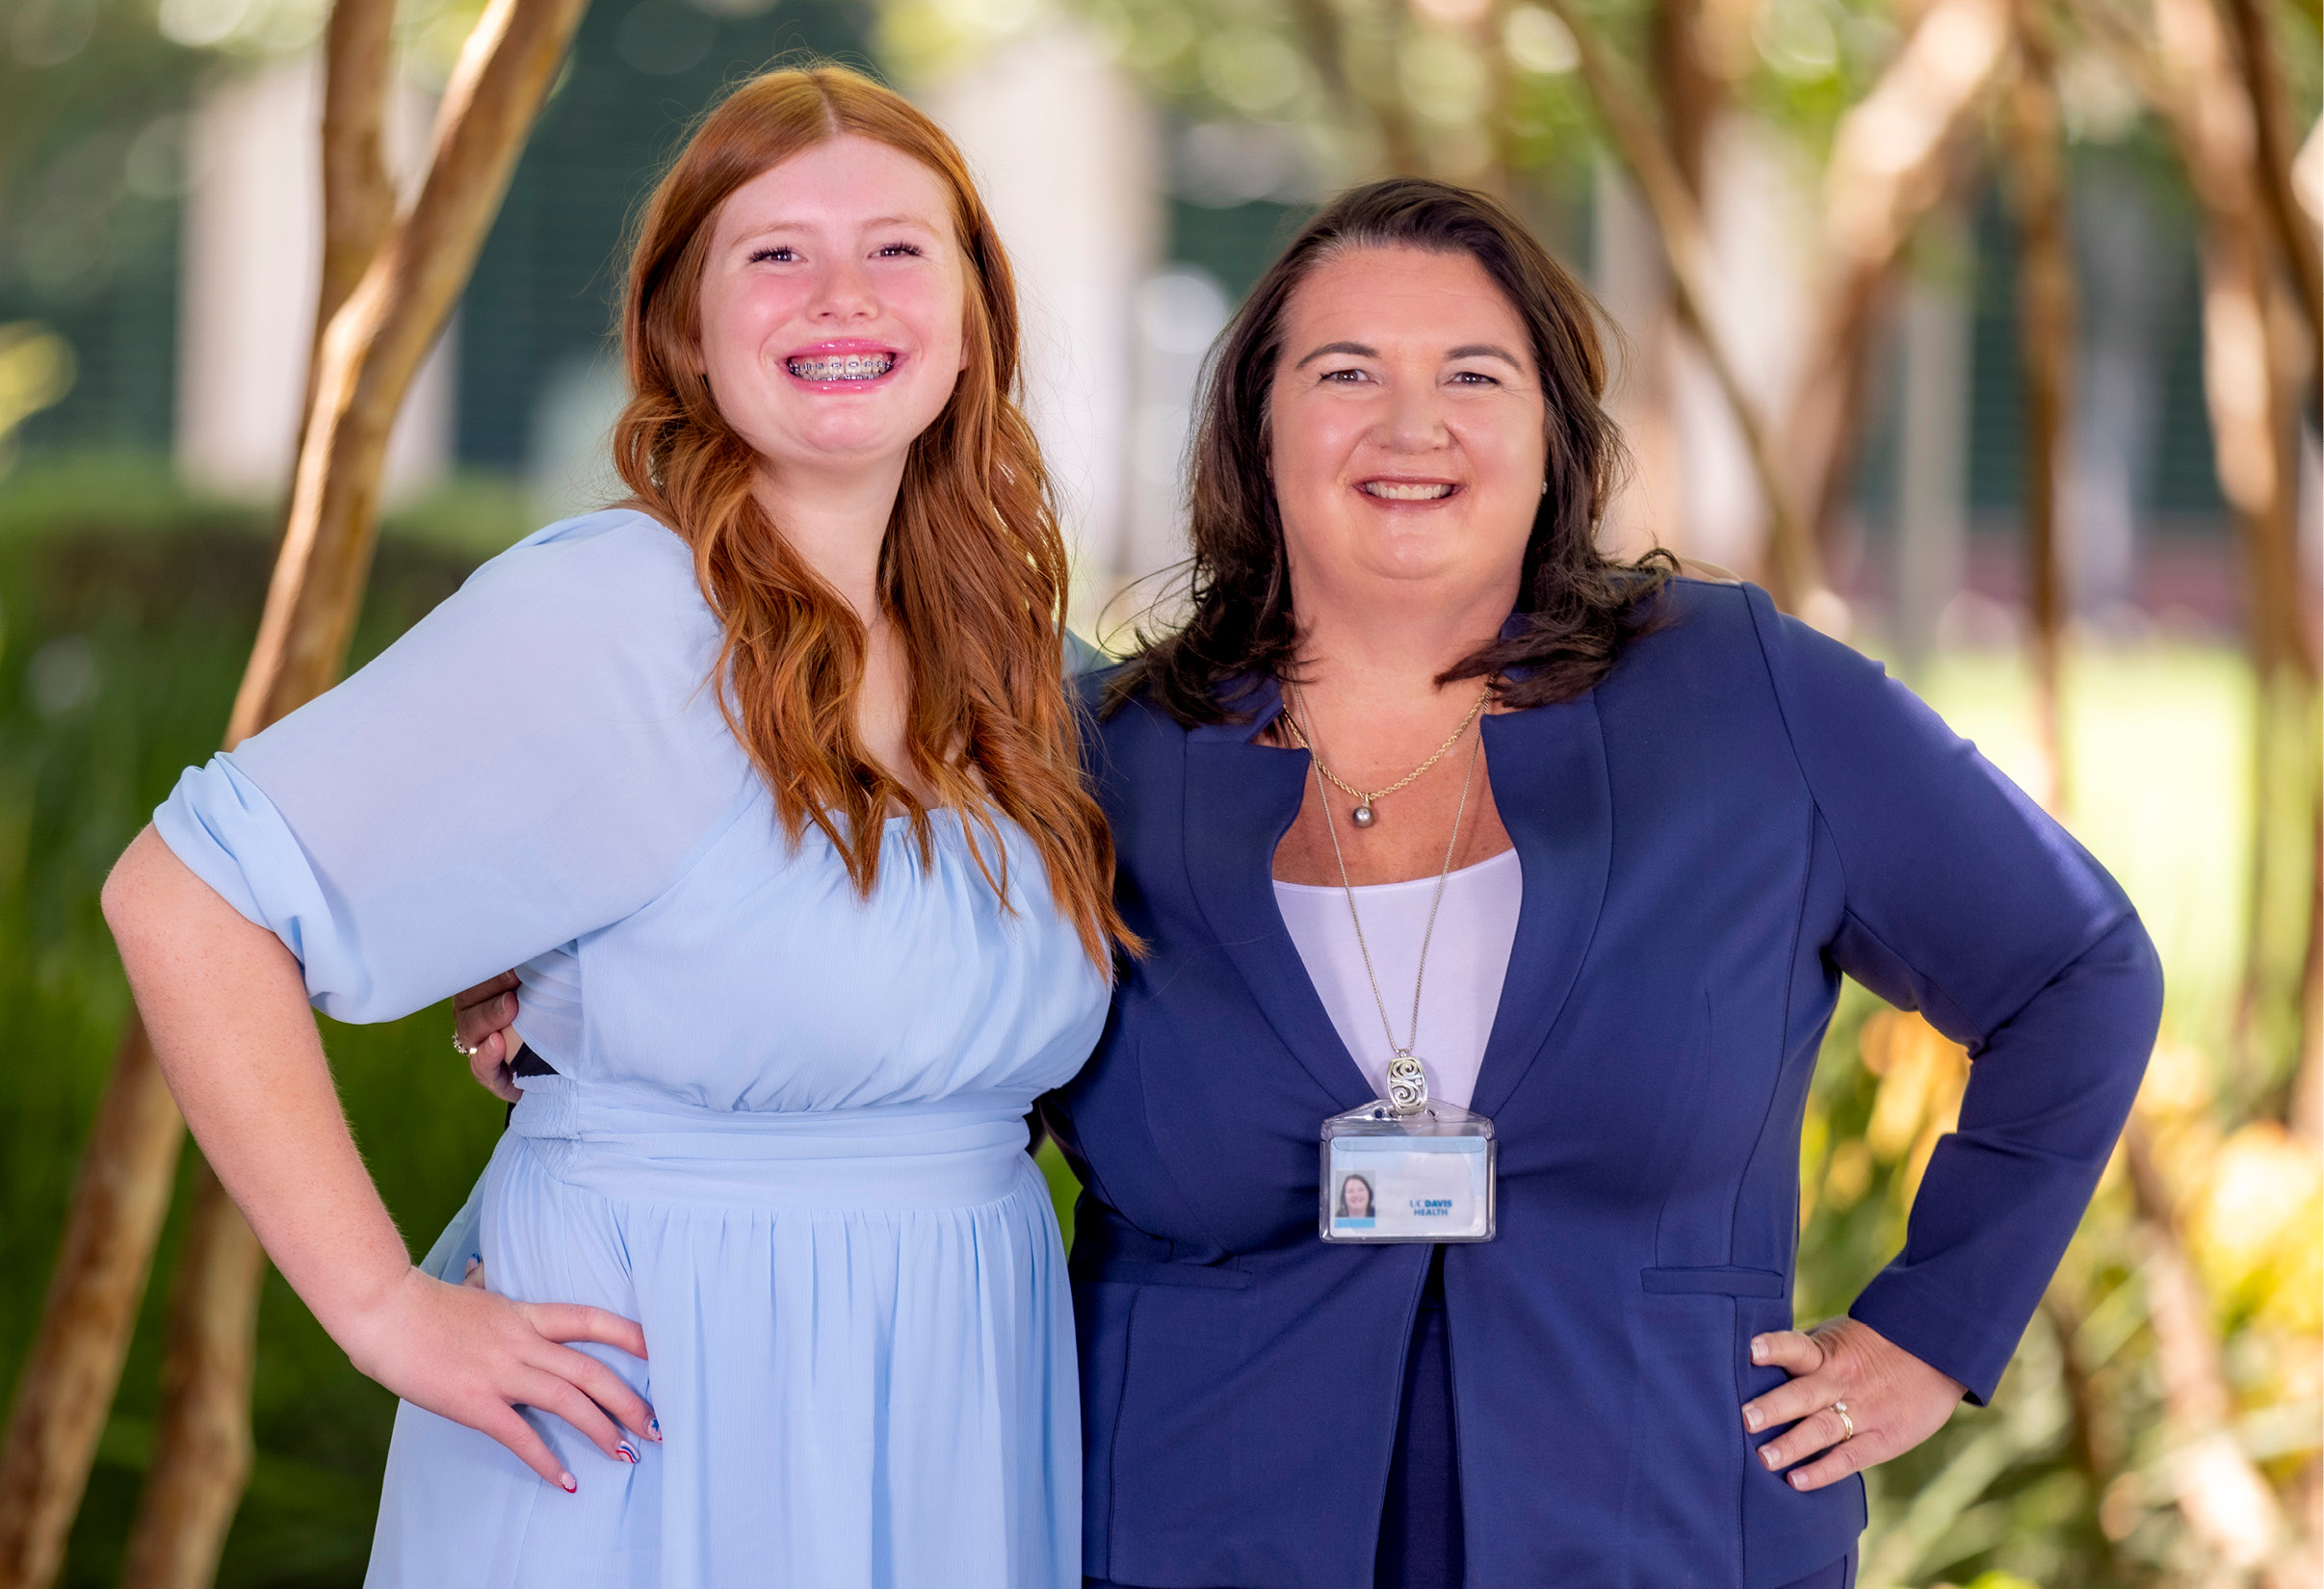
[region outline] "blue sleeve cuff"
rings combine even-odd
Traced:
[[[274,933],[301,965],[311,1003],[335,1018],[352,1019],[370,994],[370,977],[344,932],[326,888],[273,801],[223,752],[202,767],[188,769],[152,818],[155,830],[176,857],[249,922]]]
[[[203,766],[185,769],[170,796],[152,814],[154,829],[176,857],[253,925],[273,930],[236,860],[235,844],[250,831],[258,815],[244,797],[246,788],[269,817],[274,815],[272,806],[245,780],[228,770],[223,754]]]

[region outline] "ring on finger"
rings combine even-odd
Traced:
[[[481,1046],[472,1046],[465,1044],[456,1029],[452,1037],[452,1045],[457,1053],[463,1058],[473,1058],[478,1053]]]
[[[1843,1431],[1842,1441],[1852,1440],[1856,1433],[1852,1419],[1845,1400],[1834,1402],[1832,1410],[1839,1416]]]

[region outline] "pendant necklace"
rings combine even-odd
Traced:
[[[1323,811],[1357,942],[1392,1054],[1387,1072],[1390,1103],[1399,1116],[1417,1114],[1428,1106],[1427,1079],[1421,1059],[1414,1055],[1427,953],[1435,922],[1457,847],[1458,836],[1481,744],[1481,734],[1469,757],[1446,855],[1436,885],[1419,953],[1410,1021],[1410,1037],[1398,1045],[1364,934],[1356,900],[1327,796],[1323,799]],[[1321,779],[1327,776],[1321,759],[1308,744],[1322,794]],[[1481,698],[1454,738],[1474,722],[1484,702]],[[1369,801],[1358,809],[1357,825],[1368,825]],[[1452,744],[1449,741],[1419,771],[1440,758]],[[1294,732],[1307,743],[1295,717],[1290,719]],[[1293,690],[1293,702],[1304,714],[1304,705]]]
[[[1296,684],[1289,688],[1295,713],[1285,713],[1285,719],[1299,746],[1310,751],[1319,774],[1358,802],[1351,812],[1351,820],[1358,828],[1370,828],[1376,821],[1375,801],[1403,789],[1428,770],[1451,749],[1482,713],[1491,696],[1490,679],[1466,716],[1440,746],[1408,774],[1382,789],[1368,792],[1356,788],[1330,770],[1297,718],[1305,714],[1304,699]]]

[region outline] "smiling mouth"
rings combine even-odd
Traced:
[[[1364,493],[1382,500],[1399,502],[1422,502],[1442,500],[1450,496],[1457,487],[1449,482],[1403,482],[1380,481],[1366,481],[1358,487]]]
[[[895,365],[895,355],[887,353],[851,353],[845,354],[799,356],[789,359],[785,367],[797,378],[813,381],[860,381],[875,379],[889,372]]]

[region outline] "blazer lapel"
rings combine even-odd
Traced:
[[[1186,745],[1184,847],[1192,894],[1220,946],[1282,1041],[1343,1111],[1370,1102],[1373,1091],[1343,1044],[1307,973],[1275,901],[1271,868],[1274,851],[1298,813],[1311,763],[1307,752],[1252,743],[1280,709],[1280,695],[1266,683],[1244,699],[1256,712],[1251,723],[1198,726],[1188,731]]]
[[[1523,889],[1521,910],[1502,993],[1473,1096],[1472,1108],[1490,1117],[1500,1111],[1536,1060],[1573,987],[1602,912],[1612,856],[1612,808],[1604,739],[1594,690],[1570,702],[1484,717],[1484,748],[1498,810],[1520,856]]]

